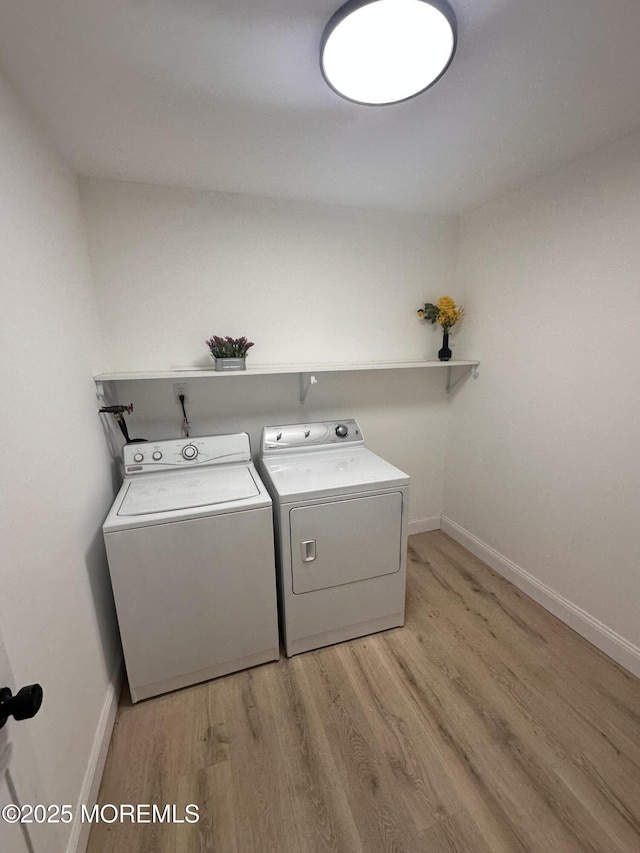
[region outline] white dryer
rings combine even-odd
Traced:
[[[362,432],[354,419],[341,421],[266,427],[262,433],[259,467],[264,481],[273,498],[281,624],[287,656],[404,624],[409,476],[364,447]]]
[[[252,464],[247,433],[126,445],[123,450],[125,479],[102,529],[105,541],[132,700],[137,700],[279,658],[279,647],[271,499]]]

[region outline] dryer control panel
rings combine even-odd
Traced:
[[[236,462],[249,462],[251,459],[249,437],[246,433],[163,440],[155,442],[138,442],[124,445],[123,456],[124,473],[126,477],[153,471],[163,471]]]
[[[262,455],[268,455],[284,451],[303,451],[307,449],[317,451],[325,448],[334,448],[341,445],[351,446],[364,444],[362,433],[358,422],[354,419],[344,419],[337,421],[332,421],[264,427],[262,434],[261,451]]]

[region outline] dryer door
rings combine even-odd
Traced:
[[[293,508],[290,512],[290,526],[292,561],[292,584],[295,595],[393,573],[399,571],[401,562],[402,492],[392,492],[380,495],[349,499]]]

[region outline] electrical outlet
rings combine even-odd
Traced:
[[[177,405],[181,406],[180,396],[184,394],[184,398],[185,406],[189,401],[187,387],[186,383],[174,383],[173,387],[174,391],[174,397]]]

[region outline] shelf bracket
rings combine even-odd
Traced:
[[[450,393],[455,386],[465,377],[465,371],[461,372],[457,379],[455,379],[452,383],[451,378],[452,367],[447,367],[447,372],[446,392]],[[470,369],[472,377],[475,379],[479,376],[479,365],[471,365],[469,366],[461,366]]]
[[[311,386],[317,384],[317,379],[315,374],[299,373],[299,395],[300,403],[304,404],[308,392]]]

